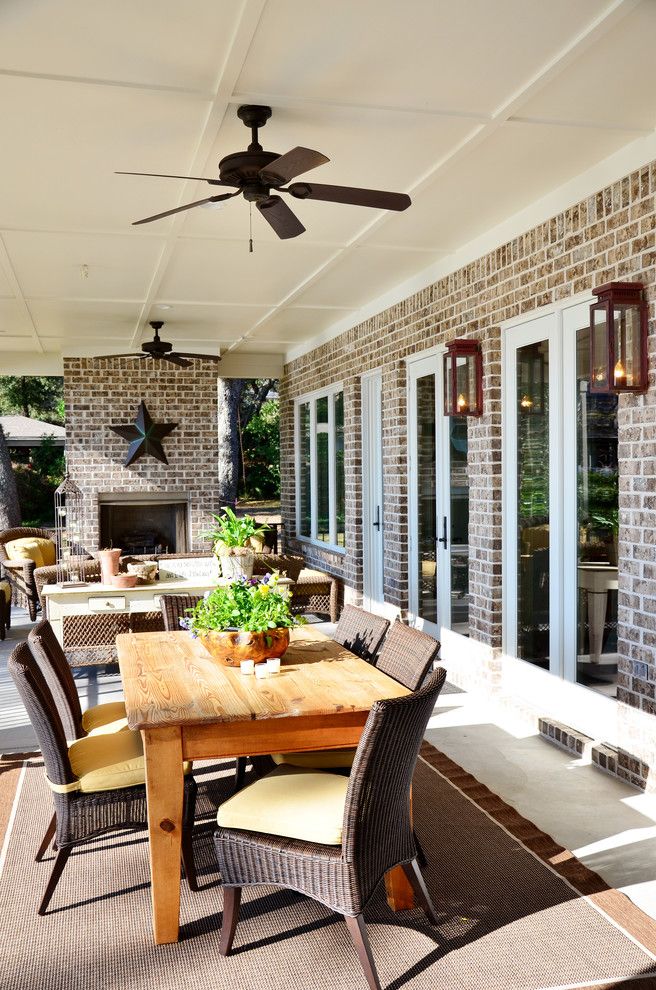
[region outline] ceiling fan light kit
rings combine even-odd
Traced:
[[[206,182],[212,186],[224,186],[236,188],[234,192],[220,193],[135,221],[133,225],[141,225],[201,206],[219,204],[241,194],[248,203],[253,203],[280,239],[297,237],[305,231],[305,227],[278,193],[283,193],[302,200],[308,199],[387,210],[402,211],[411,205],[410,197],[406,194],[344,186],[323,184],[304,181],[285,186],[293,179],[329,161],[328,157],[319,152],[299,146],[282,155],[264,150],[259,142],[259,130],[271,116],[273,110],[269,106],[243,105],[237,110],[238,116],[251,131],[251,142],[246,150],[227,155],[219,163],[219,178],[131,172],[120,172],[116,174],[177,178]]]

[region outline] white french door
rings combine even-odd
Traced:
[[[589,299],[571,302],[504,330],[502,346],[503,382],[503,635],[505,657],[527,662],[512,670],[514,679],[535,694],[537,668],[575,685],[564,701],[561,684],[558,704],[572,703],[569,724],[582,724],[581,718],[589,718],[590,732],[608,716],[607,702],[615,696],[617,677],[617,586],[618,465],[617,396],[591,393],[589,358]],[[559,683],[551,678],[541,684],[545,700]],[[581,709],[582,686],[595,692],[584,691],[585,701]]]
[[[363,507],[363,605],[365,609],[376,613],[384,612],[384,537],[383,514],[383,462],[382,439],[382,372],[378,370],[362,376],[362,473]]]
[[[443,349],[408,361],[408,404],[409,554],[409,607],[413,624],[441,640],[443,628],[467,635],[469,610],[469,550],[468,546],[469,496],[467,453],[467,417],[445,417],[443,410]]]

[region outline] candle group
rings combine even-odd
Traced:
[[[250,675],[255,674],[256,677],[263,678],[272,675],[278,674],[280,670],[280,658],[269,658],[266,662],[260,663],[256,665],[252,659],[243,660],[240,664],[240,670],[242,675]]]

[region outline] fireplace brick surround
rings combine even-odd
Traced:
[[[209,527],[212,512],[219,512],[217,457],[217,373],[215,363],[196,360],[190,368],[156,367],[154,363],[127,359],[64,358],[64,392],[66,411],[68,471],[84,494],[83,544],[90,550],[98,549],[100,536],[100,497],[134,495],[137,502],[151,494],[156,502],[168,493],[177,502],[182,492],[188,501],[188,550],[208,550],[208,543],[200,534]],[[142,457],[129,467],[123,467],[127,449],[126,442],[110,430],[110,425],[132,423],[142,398],[155,422],[177,422],[177,428],[163,440],[168,466],[149,456]]]

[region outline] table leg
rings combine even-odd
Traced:
[[[179,727],[172,726],[154,730],[143,730],[146,778],[153,928],[155,945],[178,941],[180,900],[180,867],[184,788],[181,732]]]
[[[409,910],[415,908],[415,897],[413,889],[402,867],[398,866],[389,871],[385,876],[385,887],[388,904],[393,911]],[[412,790],[410,796],[410,820],[411,826],[413,821],[412,804]]]

